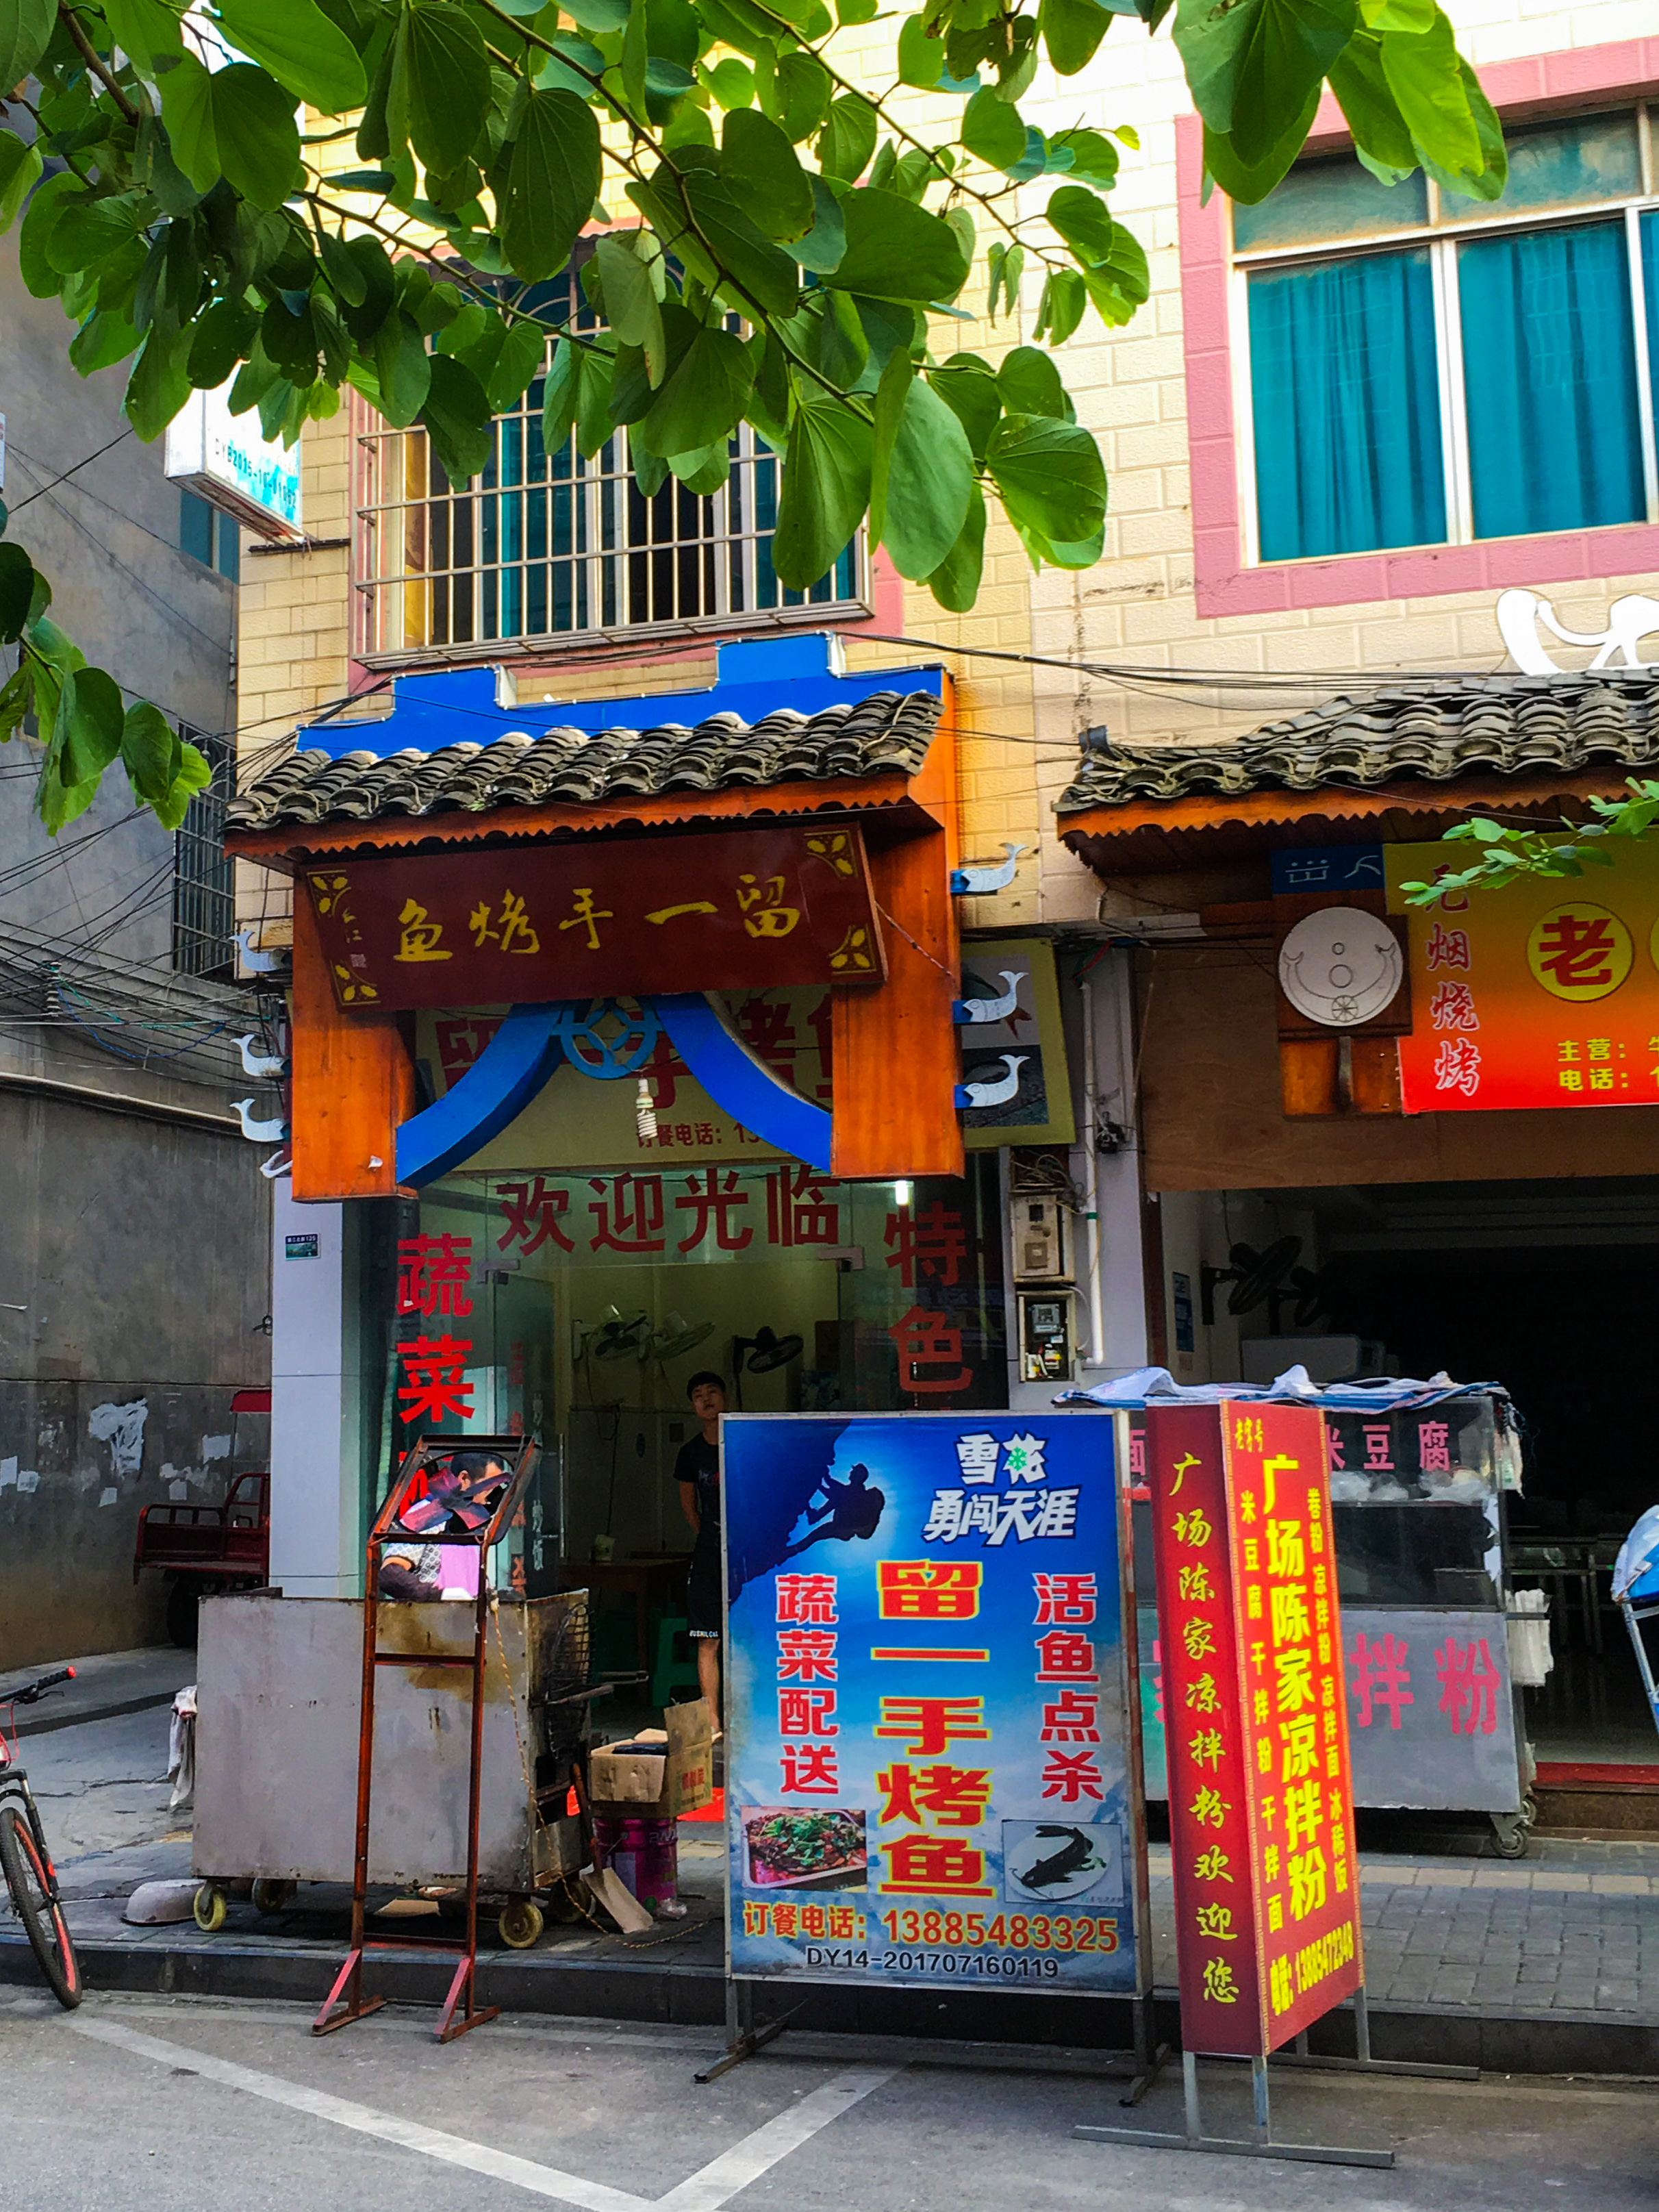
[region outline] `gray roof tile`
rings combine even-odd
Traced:
[[[513,806],[572,805],[801,781],[858,779],[884,773],[915,775],[926,757],[941,708],[933,694],[886,691],[808,715],[780,708],[750,726],[730,713],[714,715],[696,725],[610,730],[595,735],[562,726],[535,736],[511,732],[486,745],[464,741],[428,754],[410,749],[384,756],[357,750],[335,758],[318,750],[294,753],[240,790],[228,808],[229,827],[242,830],[429,816],[450,812],[489,813]]]
[[[1231,797],[1264,788],[1309,792],[1329,786],[1369,790],[1413,779],[1438,783],[1474,775],[1572,774],[1595,765],[1639,770],[1659,763],[1659,669],[1536,677],[1514,674],[1403,684],[1358,702],[1340,696],[1316,711],[1265,726],[1241,740],[1195,745],[1109,746],[1091,753],[1057,805],[1061,815],[1103,805],[1168,802],[1208,793]]]

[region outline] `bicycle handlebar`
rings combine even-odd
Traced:
[[[76,1678],[76,1669],[70,1666],[43,1675],[0,1701],[15,1705],[27,1705],[34,1703],[49,1689]]]

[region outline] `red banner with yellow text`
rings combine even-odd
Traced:
[[[1219,2055],[1258,2056],[1281,2046],[1359,1986],[1363,1978],[1348,1747],[1323,1416],[1313,1407],[1228,1402],[1148,1407],[1148,1452],[1162,1656],[1183,2047]]]

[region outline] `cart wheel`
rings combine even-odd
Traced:
[[[1493,1813],[1491,1817],[1495,1836],[1494,1849],[1497,1856],[1506,1860],[1520,1859],[1527,1854],[1536,1809],[1529,1800],[1519,1812],[1512,1814]]]
[[[218,1932],[225,1923],[228,1913],[228,1899],[224,1891],[213,1883],[204,1883],[197,1891],[193,1904],[193,1914],[197,1924],[203,1932],[211,1934]]]
[[[532,1948],[543,1936],[545,1919],[541,1908],[529,1899],[513,1899],[502,1908],[498,1919],[498,1933],[501,1942],[508,1948],[521,1949]]]
[[[283,1878],[258,1878],[252,1883],[251,1893],[252,1902],[257,1911],[264,1915],[275,1914],[285,1910],[297,1893],[297,1881]]]

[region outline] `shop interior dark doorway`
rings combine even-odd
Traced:
[[[1659,1741],[1641,1693],[1622,1619],[1609,1604],[1610,1569],[1619,1542],[1641,1512],[1659,1500],[1659,1470],[1647,1384],[1659,1339],[1659,1178],[1599,1182],[1389,1186],[1273,1194],[1278,1209],[1311,1212],[1328,1304],[1319,1326],[1384,1346],[1395,1371],[1426,1376],[1443,1368],[1460,1381],[1502,1382],[1510,1392],[1523,1425],[1524,1491],[1506,1501],[1513,1580],[1549,1591],[1555,1667],[1544,1689],[1525,1692],[1534,1745],[1543,1759],[1659,1764]]]

